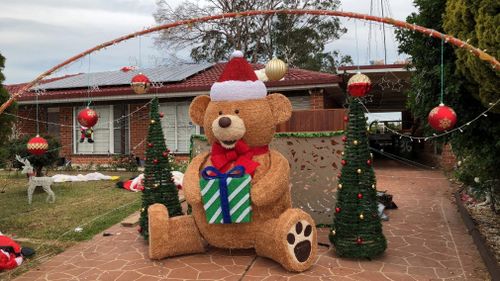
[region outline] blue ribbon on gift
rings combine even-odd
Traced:
[[[206,180],[210,180],[219,179],[219,187],[221,202],[221,206],[223,218],[223,223],[232,223],[231,219],[229,205],[227,183],[227,178],[231,177],[232,178],[238,178],[242,177],[245,173],[245,169],[242,165],[238,165],[233,168],[226,173],[222,173],[216,168],[212,166],[209,166],[203,169],[201,172],[202,177]]]

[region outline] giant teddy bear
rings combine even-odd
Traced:
[[[315,259],[317,248],[317,233],[314,222],[310,216],[300,209],[291,208],[291,198],[289,180],[289,164],[286,158],[278,152],[267,147],[274,136],[277,124],[287,121],[291,115],[291,102],[281,94],[267,94],[267,90],[263,82],[258,80],[252,68],[244,58],[241,52],[234,51],[219,80],[211,87],[210,96],[197,96],[190,105],[189,113],[193,122],[203,127],[208,140],[212,147],[211,151],[196,156],[189,165],[184,177],[183,187],[187,201],[192,207],[192,214],[169,218],[167,208],[161,204],[151,205],[148,210],[149,222],[149,258],[156,259],[183,254],[204,252],[204,241],[215,247],[230,249],[241,249],[254,248],[258,255],[270,258],[276,261],[289,271],[301,272],[310,268]],[[215,224],[207,222],[200,184],[201,171],[210,165],[224,174],[236,166],[242,166],[247,174],[251,175],[250,197],[252,214],[251,221],[246,223]]]

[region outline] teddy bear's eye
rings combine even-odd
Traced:
[[[237,109],[233,112],[235,112],[235,114],[239,114],[239,110]]]
[[[219,111],[219,115],[222,115],[224,113],[221,111]]]

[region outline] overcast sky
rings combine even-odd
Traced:
[[[4,71],[7,84],[26,82],[34,79],[37,75],[72,56],[101,43],[155,24],[152,14],[155,9],[155,0],[21,0],[17,1],[7,0],[0,0],[0,52],[7,59]],[[138,64],[139,52],[143,67],[154,66],[162,56],[162,52],[153,45],[153,34],[140,39],[133,39],[94,54],[84,59],[57,73],[56,76],[68,73],[104,71],[105,70],[116,70],[124,66]],[[337,49],[352,56],[355,63],[365,64],[374,59],[384,59],[381,25],[372,25],[372,39],[369,45],[368,41],[370,24],[366,22],[342,19],[342,23],[350,30],[342,38],[327,45],[328,51]],[[385,8],[385,15],[404,20],[411,12],[415,11],[411,0],[382,0],[389,3],[390,9]],[[391,63],[405,58],[397,55],[397,47],[392,28],[386,28],[387,62]],[[342,0],[342,10],[363,13],[370,13],[370,0]],[[373,0],[379,4],[375,6],[375,15],[380,15],[380,1]],[[182,0],[168,0],[174,7]]]

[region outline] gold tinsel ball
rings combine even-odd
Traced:
[[[150,123],[153,124],[155,123],[155,120],[151,120]]]
[[[282,79],[286,74],[288,67],[286,63],[279,59],[275,58],[274,58],[268,62],[265,67],[265,73],[269,81],[278,81]]]
[[[375,184],[372,184],[372,188],[375,189]]]
[[[342,151],[341,154],[343,157],[345,155],[344,151]]]
[[[331,231],[332,235],[336,235],[336,231],[334,230]]]
[[[357,169],[357,173],[360,174],[362,173],[362,170],[361,169]]]
[[[353,143],[354,145],[358,145],[359,144],[358,140],[354,140]]]
[[[155,188],[159,187],[159,185],[160,184],[156,183],[154,185]]]
[[[342,184],[339,183],[338,186],[339,189],[342,189]]]
[[[359,217],[360,219],[364,219],[364,215],[362,214],[360,214]]]
[[[141,208],[141,212],[144,212],[145,210],[145,208]]]

